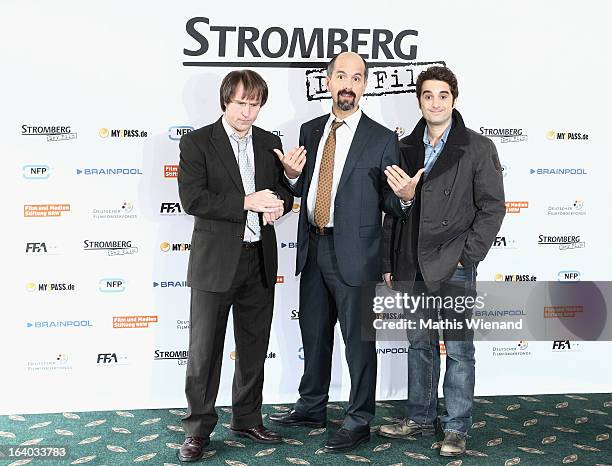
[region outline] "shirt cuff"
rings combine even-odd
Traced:
[[[291,179],[287,177],[286,172],[284,175],[286,179],[292,187],[293,186],[298,182],[299,177],[295,178],[296,179]]]
[[[407,201],[407,202],[401,199],[400,198],[400,203],[403,210],[405,210],[413,204],[413,200]]]

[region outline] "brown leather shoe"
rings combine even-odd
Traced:
[[[236,429],[232,428],[231,431],[237,436],[249,438],[254,441],[258,443],[264,443],[269,444],[276,443],[280,443],[282,440],[281,436],[277,432],[271,431],[267,429],[262,425],[258,425],[258,426],[246,429]]]
[[[202,458],[204,452],[204,448],[209,445],[210,441],[208,437],[189,436],[185,438],[185,439],[181,447],[177,452],[178,459],[182,462],[193,462],[197,461]]]

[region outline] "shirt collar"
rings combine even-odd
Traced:
[[[221,119],[224,128],[229,138],[233,135],[231,134],[237,134],[235,130],[230,125],[226,120],[224,115]],[[248,137],[247,138],[252,136],[252,126],[251,126],[248,131],[247,135],[244,137]]]
[[[452,125],[452,120],[451,122],[446,129],[442,135],[439,141],[440,143],[441,141],[444,146],[446,142]],[[424,144],[429,146],[431,145],[429,139],[428,130],[427,126],[425,126],[423,138],[423,142]]]
[[[343,121],[350,131],[354,133],[356,129],[362,115],[362,111],[359,107],[358,110],[343,120],[337,120],[339,121]],[[336,121],[336,116],[331,112],[326,125],[326,129],[330,128],[333,121]]]

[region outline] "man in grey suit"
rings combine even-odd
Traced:
[[[296,275],[301,273],[299,320],[304,350],[304,371],[299,388],[300,397],[291,412],[270,415],[270,420],[280,425],[321,427],[325,425],[335,324],[338,320],[346,348],[345,352],[351,379],[350,397],[342,427],[329,438],[324,446],[331,452],[347,451],[370,439],[369,425],[375,412],[376,356],[374,341],[365,341],[362,335],[362,324],[360,294],[365,283],[379,281],[381,276],[382,211],[402,215],[400,201],[387,184],[384,172],[387,167],[399,164],[399,152],[396,134],[366,116],[357,105],[367,85],[367,66],[362,57],[347,51],[335,57],[328,66],[326,83],[333,101],[332,112],[303,124],[300,133],[299,146],[285,155],[277,151],[294,195],[302,198],[299,220]]]
[[[410,135],[400,141],[401,165],[388,170],[389,184],[402,200],[404,212],[400,217],[387,215],[384,222],[385,244],[385,280],[391,287],[394,281],[412,285],[415,294],[421,291],[446,298],[474,294],[477,264],[484,259],[498,232],[505,214],[505,206],[501,167],[495,146],[491,140],[465,127],[462,117],[455,107],[458,90],[456,76],[447,67],[431,67],[418,76],[416,90],[419,106],[423,116]],[[410,344],[408,352],[408,394],[405,419],[397,424],[382,426],[378,434],[388,437],[412,439],[414,434],[433,435],[437,413],[437,397],[440,366],[438,331],[408,333]],[[447,356],[444,383],[445,410],[440,419],[445,435],[440,451],[442,456],[458,456],[466,451],[465,437],[470,427],[475,378],[474,346],[471,332],[445,331],[444,339]],[[439,311],[446,322],[465,322],[472,310],[454,309]],[[419,316],[438,320],[438,309],[421,310]]]

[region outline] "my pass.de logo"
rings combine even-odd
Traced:
[[[551,167],[547,168],[530,168],[529,173],[537,175],[586,175],[588,174],[585,168],[557,167]]]
[[[120,176],[143,175],[141,168],[120,168],[117,167],[113,168],[76,168],[76,175],[93,176]]]
[[[46,138],[47,141],[63,141],[72,140],[77,138],[77,133],[74,133],[70,125],[33,125],[23,124],[21,127],[21,136],[37,136]]]
[[[499,140],[501,143],[520,142],[524,142],[528,140],[528,136],[523,128],[507,128],[493,127],[493,128],[481,126],[479,130],[482,135],[486,136],[495,140]]]
[[[63,282],[40,283],[32,282],[28,282],[26,285],[26,290],[30,292],[58,293],[71,292],[75,291],[75,283]]]
[[[494,280],[497,282],[524,282],[537,281],[537,277],[534,275],[529,273],[513,274],[496,273],[494,276]]]
[[[148,131],[144,130],[134,129],[116,129],[100,128],[98,132],[99,136],[104,139],[109,138],[144,138],[148,137]]]
[[[51,174],[51,166],[44,164],[30,164],[22,166],[22,177],[27,180],[45,180],[49,178]]]
[[[83,251],[105,251],[108,256],[113,256],[133,254],[138,253],[138,247],[134,246],[131,240],[105,240],[101,241],[83,240]]]
[[[560,141],[558,140],[567,141],[587,141],[589,138],[589,134],[582,132],[568,132],[570,131],[563,132],[559,132],[552,130],[546,132],[546,139],[553,141]]]
[[[190,251],[191,247],[190,243],[170,243],[165,241],[160,244],[160,250],[163,252],[185,252]]]
[[[169,127],[168,132],[168,137],[170,140],[179,141],[183,135],[187,134],[195,129],[193,126],[185,125],[179,126],[173,126]]]

